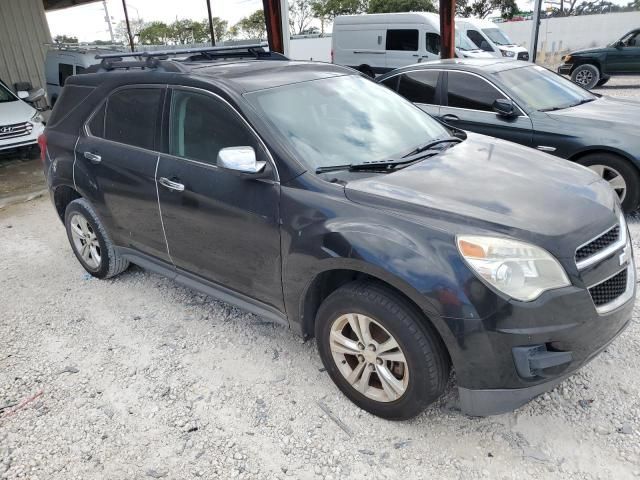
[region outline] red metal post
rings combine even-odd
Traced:
[[[440,22],[441,44],[441,59],[455,58],[455,0],[440,0]]]
[[[263,0],[263,4],[264,10],[268,41],[270,50],[275,52],[284,53],[284,39],[282,25],[282,17],[281,4],[280,0]]]

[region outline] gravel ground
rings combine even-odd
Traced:
[[[619,97],[624,97],[632,99],[636,101],[640,101],[640,76],[634,76],[621,76],[613,77],[603,86],[595,89],[592,91],[605,95]]]
[[[636,316],[627,330],[600,356],[557,388],[510,414],[481,419],[461,415],[453,379],[444,397],[416,419],[405,422],[386,422],[359,409],[344,398],[322,370],[314,341],[305,343],[288,330],[184,288],[164,278],[134,267],[116,279],[101,281],[86,275],[74,256],[48,198],[0,209],[0,478],[52,479],[225,478],[260,479],[290,478],[311,479],[366,478],[617,479],[640,478],[640,320]],[[630,225],[636,249],[640,246],[640,223]]]

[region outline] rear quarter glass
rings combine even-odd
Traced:
[[[79,105],[92,93],[95,87],[82,86],[76,85],[68,85],[63,88],[60,96],[56,102],[49,119],[48,126],[53,128],[65,118]]]

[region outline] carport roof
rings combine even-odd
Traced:
[[[44,7],[45,11],[55,10],[80,5],[96,2],[100,0],[43,0]]]

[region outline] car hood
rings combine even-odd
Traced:
[[[35,109],[19,99],[15,101],[7,102],[0,102],[0,126],[5,125],[9,125],[29,121],[37,111]]]
[[[609,97],[602,97],[593,101],[577,106],[555,111],[545,112],[552,118],[560,120],[566,120],[570,122],[583,119],[588,121],[592,125],[597,125],[599,129],[604,125],[614,125],[618,128],[630,128],[637,132],[637,123],[640,116],[640,102],[631,100],[621,99],[617,99]]]
[[[600,47],[596,48],[584,49],[571,52],[570,55],[580,55],[597,54],[602,53],[609,47]]]
[[[616,195],[605,182],[586,168],[516,144],[480,135],[468,133],[468,139],[435,156],[391,174],[383,174],[350,182],[345,186],[345,194],[350,200],[396,211],[432,225],[445,217],[447,225],[457,224],[463,232],[497,232],[517,238],[528,239],[560,255],[572,256],[575,252],[576,242],[564,248],[562,238],[570,234],[584,240],[593,237],[615,223]]]

